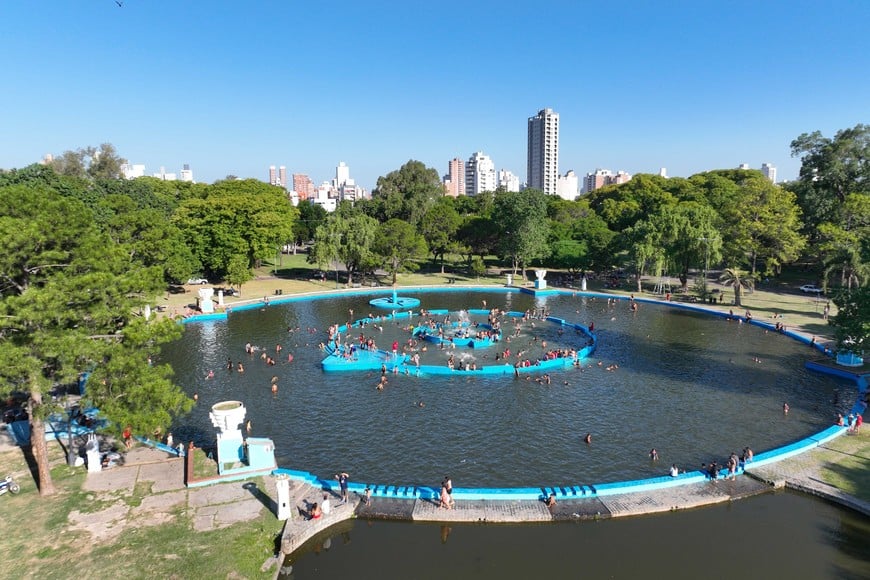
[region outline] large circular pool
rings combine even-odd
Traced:
[[[172,427],[176,440],[192,440],[204,448],[214,444],[214,432],[207,415],[212,403],[239,399],[246,405],[254,434],[275,440],[279,465],[328,477],[339,471],[349,472],[353,481],[409,485],[431,485],[449,473],[457,487],[495,487],[573,485],[635,479],[665,474],[672,462],[687,470],[750,446],[756,453],[794,441],[827,427],[855,401],[853,384],[806,371],[803,363],[814,354],[808,346],[761,328],[658,304],[641,303],[637,312],[630,311],[628,302],[569,295],[536,298],[523,292],[465,291],[459,292],[402,292],[421,299],[421,308],[457,310],[486,307],[514,311],[548,311],[552,315],[585,325],[593,322],[599,347],[583,367],[551,372],[551,384],[538,382],[534,373],[524,376],[488,377],[459,372],[447,377],[388,376],[387,388],[377,390],[380,373],[324,373],[320,366],[327,328],[372,314],[368,294],[298,301],[231,313],[227,320],[187,323],[183,338],[164,350],[161,357],[175,369],[177,382],[200,399],[194,411]],[[354,331],[374,335],[380,346],[408,340],[407,319]],[[538,339],[558,343],[557,329],[541,325]],[[271,366],[259,357],[265,352],[277,362]],[[658,451],[658,462],[649,460],[652,447]],[[479,358],[496,356],[494,351],[474,354]],[[248,342],[256,348],[254,354],[245,353]]]

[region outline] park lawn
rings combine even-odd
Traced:
[[[71,512],[92,513],[121,502],[131,506],[140,505],[144,497],[151,494],[151,485],[136,486],[132,495],[123,496],[115,492],[98,493],[82,490],[87,472],[82,468],[71,468],[65,465],[63,452],[57,445],[48,445],[56,494],[45,498],[39,496],[22,451],[17,449],[0,453],[0,463],[5,469],[3,474],[12,473],[22,489],[18,495],[5,494],[0,499],[0,516],[7,533],[0,545],[0,559],[3,563],[2,577],[13,578],[35,577],[64,579],[73,577],[178,578],[204,577],[271,578],[275,570],[261,572],[261,565],[277,551],[277,542],[283,525],[269,510],[263,510],[256,519],[209,532],[194,532],[190,515],[180,508],[176,511],[172,520],[165,522],[141,522],[148,514],[129,516],[138,520],[117,538],[101,541],[93,539],[89,533],[71,529],[69,517]],[[263,489],[262,479],[256,482]]]
[[[826,444],[821,470],[822,479],[829,484],[864,501],[870,502],[870,433],[863,427],[864,431],[853,435],[844,435]]]

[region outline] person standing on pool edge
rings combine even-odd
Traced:
[[[449,500],[449,504],[451,508],[453,507],[455,502],[452,496],[453,491],[452,480],[449,475],[445,475],[443,482],[442,480],[442,485],[445,489],[448,495]]]
[[[348,485],[349,475],[345,472],[341,472],[335,476],[339,483],[341,500],[339,503],[342,504],[346,503],[348,500]]]

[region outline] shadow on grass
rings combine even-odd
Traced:
[[[257,484],[253,482],[248,482],[241,486],[245,489],[265,507],[272,513],[277,513],[277,502],[261,490]]]

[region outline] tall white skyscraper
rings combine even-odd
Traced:
[[[776,175],[777,171],[775,165],[768,163],[762,163],[761,170],[762,172],[772,183],[776,184]]]
[[[475,152],[469,159],[465,167],[465,191],[466,195],[476,195],[485,191],[494,191],[497,187],[497,177],[493,161],[486,155],[482,152]]]
[[[344,161],[340,161],[336,169],[336,176],[335,180],[338,187],[339,186],[349,181],[350,178],[349,168]]]
[[[537,115],[528,119],[528,141],[527,182],[529,187],[539,189],[548,194],[557,195],[557,185],[559,173],[558,164],[559,134],[559,115],[551,109],[544,109],[539,111]]]

